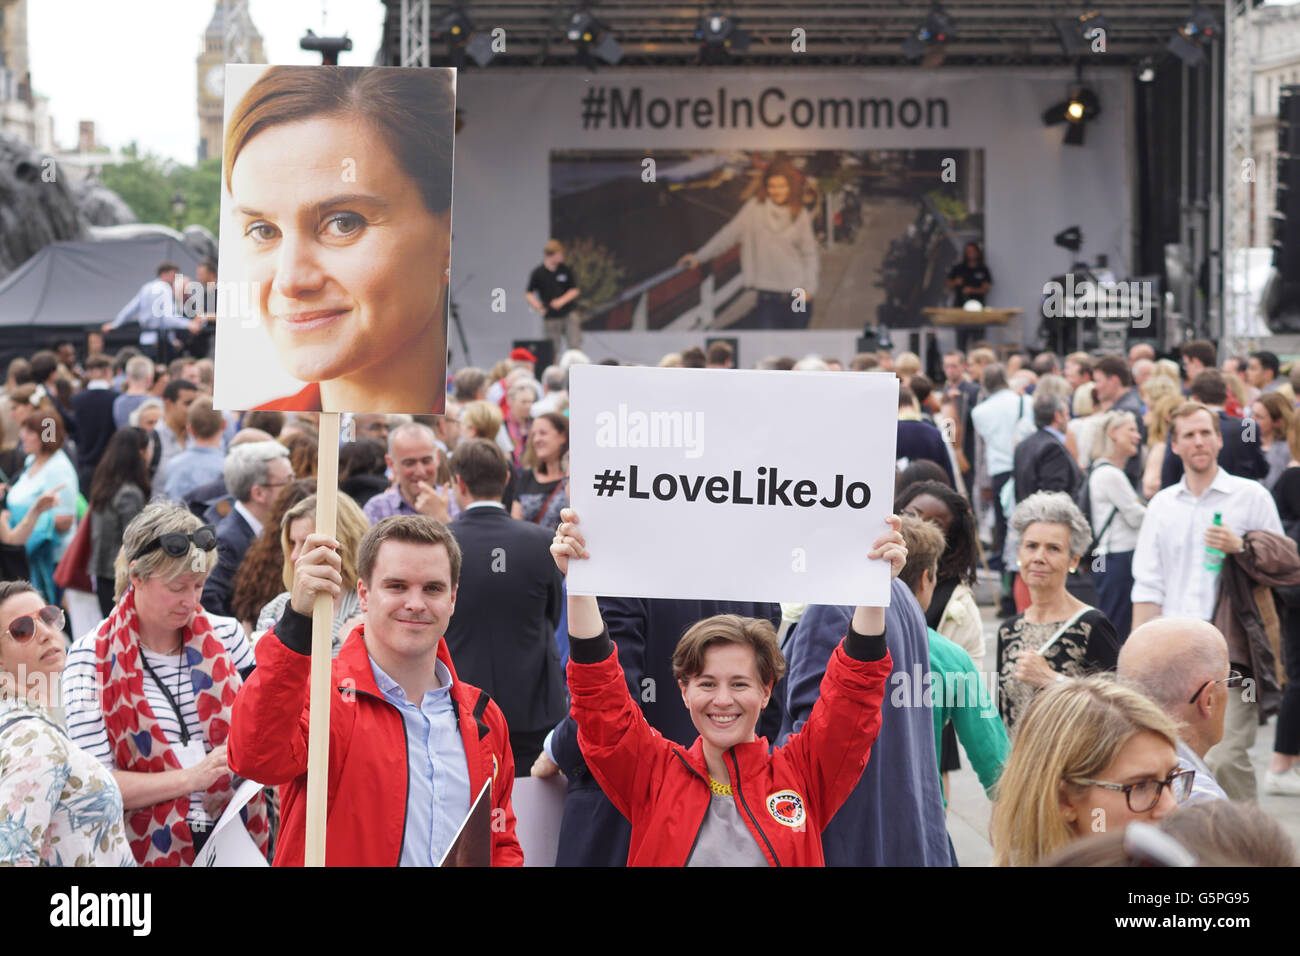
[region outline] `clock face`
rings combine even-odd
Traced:
[[[224,88],[224,66],[217,65],[210,68],[205,75],[204,82],[205,87],[209,95],[220,98],[223,94]]]

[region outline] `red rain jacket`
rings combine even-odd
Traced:
[[[327,866],[398,866],[405,827],[407,780],[407,746],[402,716],[377,687],[359,626],[347,639],[332,666],[326,856]],[[275,632],[286,625],[283,619],[256,646],[257,665],[234,702],[227,760],[235,773],[266,785],[280,785],[281,821],[274,859],[274,866],[304,865],[310,657],[289,648]],[[477,795],[486,780],[493,779],[493,820],[504,819],[505,827],[492,827],[492,866],[522,865],[524,855],[516,838],[511,798],[515,768],[504,715],[486,693],[457,679],[445,642],[440,642],[436,656],[453,672],[452,693],[467,757],[471,796]]]
[[[829,661],[817,701],[806,725],[773,753],[764,739],[736,746],[725,755],[733,796],[742,819],[771,866],[824,866],[821,832],[858,782],[881,724],[881,707],[892,663],[887,651],[880,661],[858,661],[848,655],[842,641]],[[630,696],[614,646],[606,634],[601,640],[613,650],[597,663],[568,662],[571,713],[578,725],[578,739],[586,764],[610,800],[632,825],[628,865],[685,866],[712,799],[701,738],[687,750],[651,728]]]

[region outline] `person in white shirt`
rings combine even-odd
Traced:
[[[1171,451],[1181,459],[1185,473],[1179,482],[1157,493],[1151,500],[1137,542],[1133,563],[1133,624],[1135,629],[1158,616],[1192,617],[1206,622],[1213,620],[1220,570],[1207,568],[1211,547],[1227,556],[1244,551],[1244,535],[1251,530],[1265,530],[1280,535],[1284,533],[1273,497],[1259,482],[1234,476],[1220,468],[1217,457],[1223,441],[1217,414],[1201,403],[1186,402],[1171,412]],[[1256,790],[1248,750],[1254,744],[1258,725],[1258,707],[1253,694],[1233,693],[1229,699],[1223,741],[1206,755],[1206,762],[1225,791],[1235,799],[1253,799]],[[1253,680],[1249,647],[1229,646],[1231,667]]]
[[[145,283],[112,321],[102,324],[101,331],[107,333],[132,320],[137,321],[140,327],[139,343],[142,352],[164,365],[170,358],[168,347],[171,331],[184,329],[195,335],[204,325],[202,318],[187,319],[178,312],[176,286],[178,277],[184,280],[175,264],[164,262],[158,268],[155,279]]]
[[[1019,421],[1027,416],[1032,417],[1032,403],[1024,396],[1009,387],[1001,365],[994,363],[986,367],[983,374],[983,385],[989,396],[972,410],[971,417],[976,431],[985,444],[987,459],[987,471],[991,479],[995,523],[994,544],[990,564],[1000,563],[1006,535],[1006,503],[1002,501],[1002,490],[1012,476],[1015,435]]]
[[[1099,605],[1121,636],[1130,633],[1132,617],[1131,591],[1133,582],[1132,565],[1138,534],[1146,514],[1146,505],[1134,490],[1124,470],[1125,463],[1140,449],[1141,437],[1133,412],[1113,410],[1102,417],[1097,428],[1089,477],[1090,520],[1096,542],[1094,553],[1099,556],[1095,576]]]

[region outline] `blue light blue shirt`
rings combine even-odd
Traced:
[[[193,489],[222,477],[225,458],[221,448],[195,445],[178,453],[167,463],[163,493],[166,498],[179,502]]]
[[[112,329],[132,320],[138,321],[141,329],[140,340],[141,345],[156,345],[158,329],[185,329],[189,327],[189,321],[177,312],[174,292],[172,286],[161,279],[154,279],[144,284],[136,294],[120,311],[111,324]]]
[[[408,700],[404,690],[376,664],[372,657],[370,662],[377,685],[384,697],[400,711],[404,723],[408,756],[408,785],[405,829],[399,866],[437,866],[470,810],[471,795],[466,753],[451,695],[452,675],[442,661],[436,661],[435,672],[442,686],[426,693],[419,707]]]
[[[1177,755],[1179,759],[1179,770],[1195,770],[1192,789],[1186,801],[1188,805],[1201,802],[1229,799],[1201,757],[1187,744],[1180,738],[1177,742]]]

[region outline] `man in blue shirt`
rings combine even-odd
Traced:
[[[224,427],[224,418],[220,412],[213,409],[211,399],[201,396],[193,401],[187,414],[187,428],[191,442],[190,446],[173,457],[168,465],[163,492],[169,500],[181,502],[193,489],[223,477],[224,455],[221,447]]]
[[[140,327],[139,344],[142,352],[165,365],[170,360],[169,341],[172,330],[186,330],[195,335],[203,326],[202,318],[187,319],[178,312],[175,280],[179,277],[179,266],[165,261],[158,268],[156,278],[144,284],[111,322],[105,323],[100,330],[107,334],[129,321],[137,321]]]

